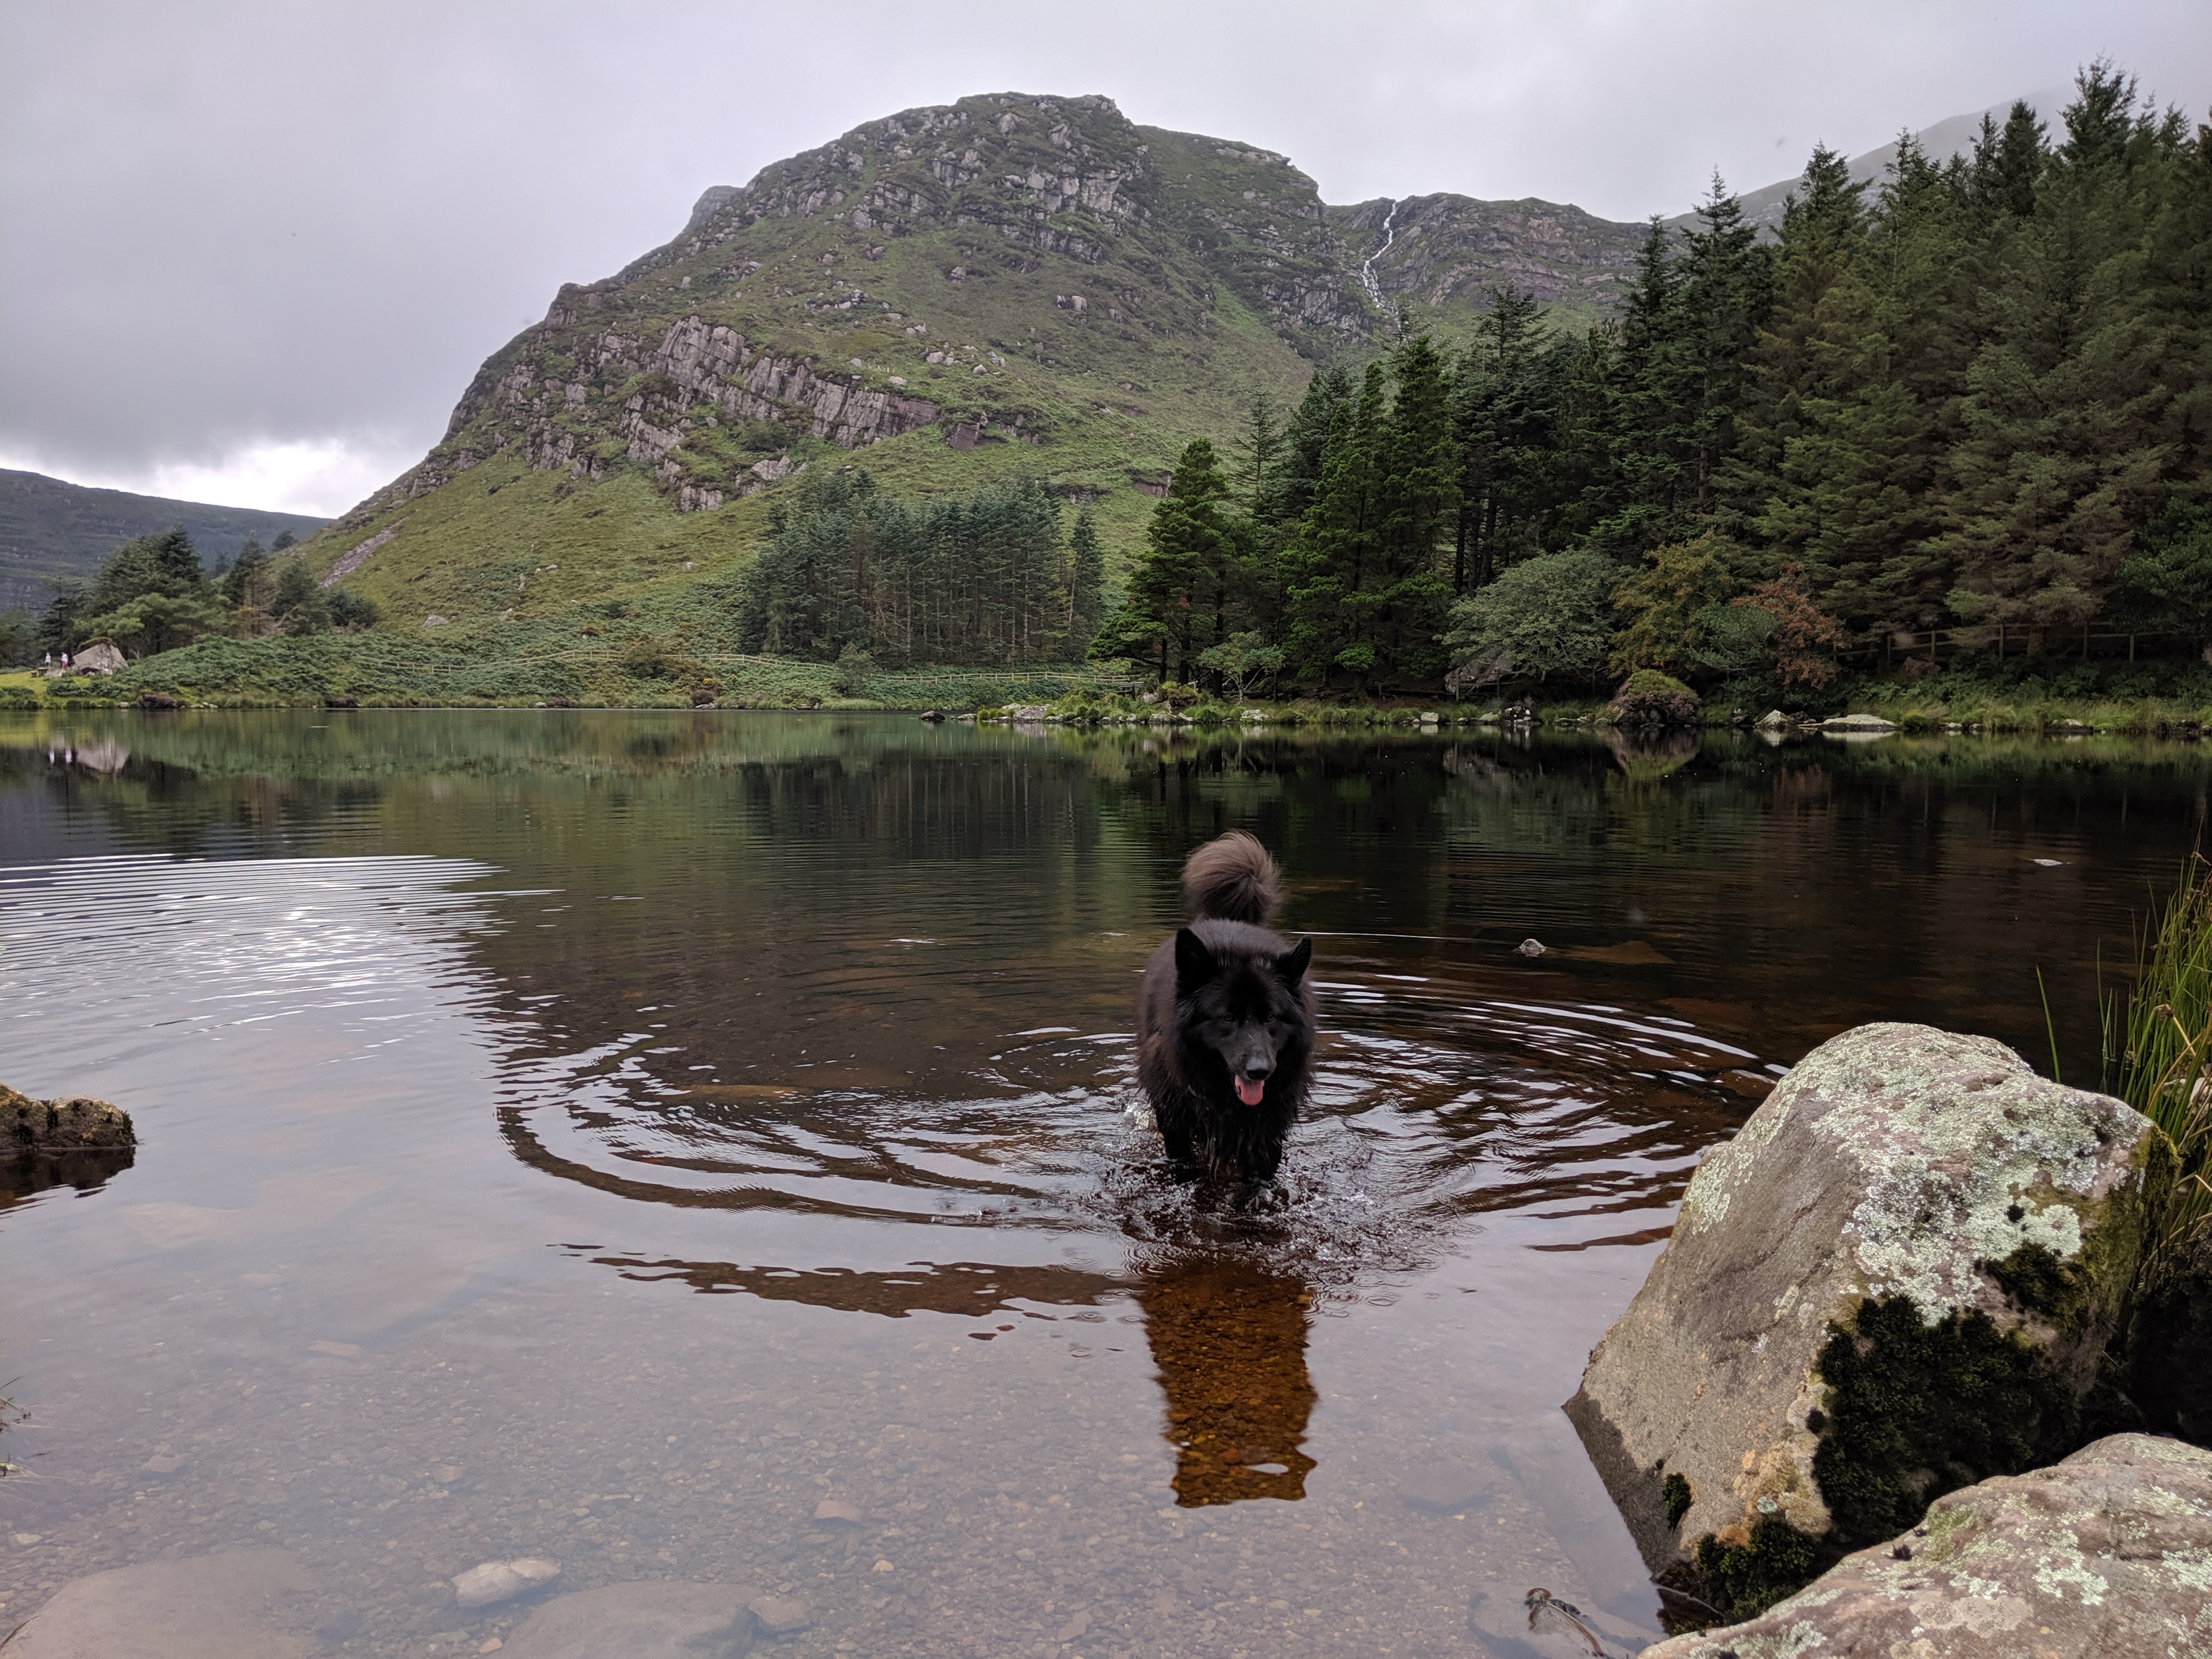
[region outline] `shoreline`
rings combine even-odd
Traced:
[[[881,713],[919,714],[933,711],[982,723],[1226,729],[1433,729],[1474,727],[1619,731],[1602,702],[1589,699],[1535,704],[1258,700],[1228,706],[1206,701],[1177,707],[1128,697],[1066,696],[1032,702],[978,703],[963,696],[842,696],[781,688],[726,691],[707,700],[647,692],[619,697],[446,696],[324,691],[285,695],[263,690],[206,692],[185,684],[156,691],[126,678],[72,677],[65,687],[34,671],[0,671],[0,715],[111,711],[353,709]],[[1779,721],[1740,708],[1705,709],[1698,724],[1658,730],[1776,732],[1808,735],[2116,736],[2201,740],[2212,724],[2212,711],[2168,700],[2060,700],[2023,705],[1988,702],[1969,706],[1881,704],[1856,696],[1839,708],[1785,715]],[[962,670],[935,678],[984,677],[988,671]],[[1008,672],[1004,680],[1042,678]]]

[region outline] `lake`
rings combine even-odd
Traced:
[[[1613,1650],[1657,1635],[1661,1603],[1559,1407],[1660,1249],[1690,1171],[1812,1045],[1865,1020],[1916,1020],[1993,1035],[2076,1084],[2097,1080],[2098,1003],[2203,827],[2212,752],[2182,742],[1705,738],[1654,754],[1553,731],[1335,737],[992,729],[884,715],[481,710],[0,717],[0,1080],[34,1097],[92,1093],[132,1113],[142,1145],[119,1173],[0,1197],[0,1381],[31,1416],[0,1444],[27,1472],[0,1480],[0,1632],[81,1573],[244,1543],[291,1550],[311,1580],[285,1613],[324,1654],[475,1653],[513,1633],[530,1602],[461,1611],[447,1579],[485,1559],[554,1558],[566,1590],[649,1577],[717,1581],[803,1601],[813,1622],[778,1650],[814,1654],[1443,1655],[1565,1651],[1522,1610],[1533,1586],[1576,1604]],[[1289,931],[1311,934],[1328,1044],[1272,1211],[1226,1213],[1165,1178],[1128,1049],[1137,971],[1181,912],[1176,873],[1191,848],[1230,827],[1259,834],[1284,867]]]

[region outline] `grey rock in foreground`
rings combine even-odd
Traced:
[[[2212,1652],[2212,1452],[2156,1437],[2122,1433],[2096,1442],[2048,1468],[1990,1480],[1940,1498],[1906,1536],[1850,1555],[1811,1585],[1747,1623],[1662,1642],[1644,1650],[1641,1659],[1776,1659],[1807,1654],[1932,1659],[2160,1659]]]
[[[1568,1412],[1655,1574],[1686,1561],[1701,1538],[1742,1547],[1761,1518],[1772,1516],[1816,1538],[1831,1532],[1832,1510],[1815,1479],[1814,1459],[1838,1413],[1866,1409],[1832,1387],[1818,1364],[1833,1325],[1850,1326],[1866,1308],[1909,1297],[1923,1327],[1985,1315],[1984,1334],[2059,1395],[2087,1395],[2137,1260],[2147,1206],[2162,1194],[2171,1149],[2148,1121],[2120,1101],[2050,1083],[1996,1042],[1908,1024],[1870,1024],[1838,1036],[1805,1057],[1730,1141],[1709,1153],[1689,1186],[1670,1242],[1627,1310],[1600,1341]],[[1993,1471],[1938,1446],[1919,1468],[1872,1471],[1903,1497],[1933,1495],[1939,1469],[1964,1463],[1953,1486]],[[1884,1534],[1900,1521],[1844,1532],[1845,1545]]]
[[[275,1549],[222,1549],[196,1559],[161,1561],[94,1573],[66,1583],[4,1645],[7,1659],[303,1659],[312,1646],[307,1638],[286,1629],[280,1597],[311,1587],[307,1573],[289,1553]]]
[[[744,1605],[749,1591],[720,1584],[652,1581],[615,1585],[562,1595],[538,1608],[506,1644],[502,1659],[739,1659],[750,1647],[755,1622]]]

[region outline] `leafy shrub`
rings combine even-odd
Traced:
[[[1446,641],[1455,662],[1445,684],[1455,695],[1508,678],[1593,680],[1603,667],[1612,631],[1611,592],[1618,576],[1618,567],[1603,554],[1578,550],[1527,559],[1455,606]]]
[[[1614,641],[1610,662],[1616,672],[1627,672],[1641,668],[1685,672],[1700,665],[1699,653],[1710,647],[1710,638],[1702,620],[1735,597],[1739,585],[1723,553],[1724,544],[1711,533],[1659,548],[1646,555],[1646,567],[1620,580],[1613,601],[1625,622]]]

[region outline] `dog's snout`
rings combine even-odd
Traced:
[[[1246,1077],[1256,1079],[1263,1079],[1270,1075],[1274,1068],[1270,1058],[1256,1057],[1247,1060],[1242,1068],[1243,1073]]]

